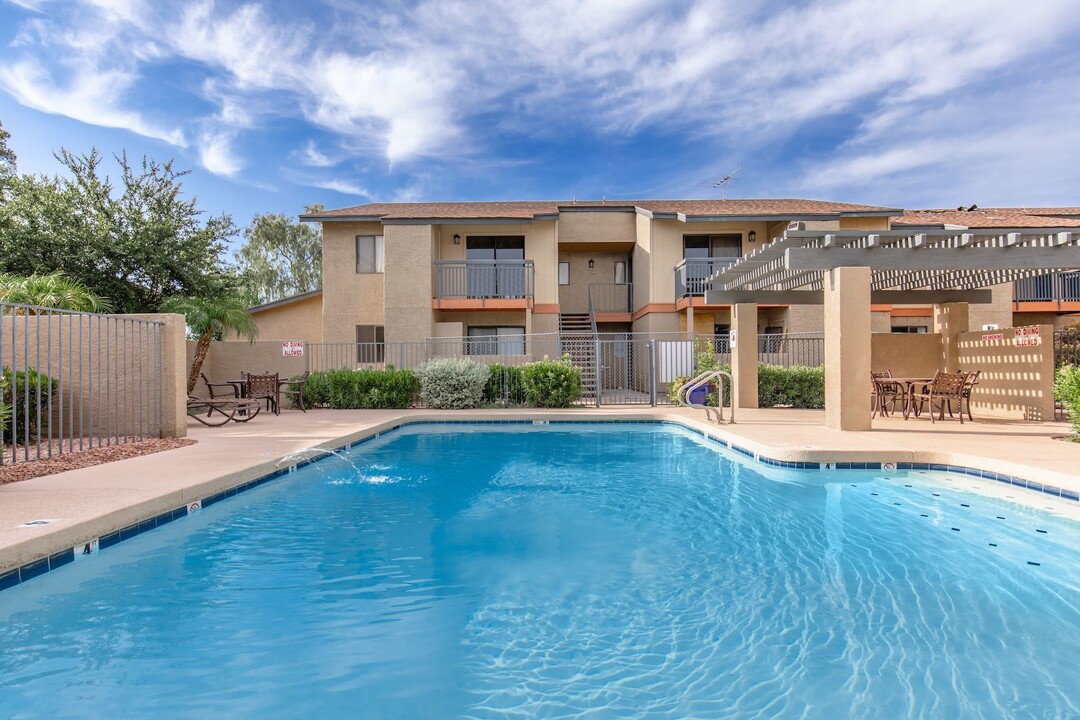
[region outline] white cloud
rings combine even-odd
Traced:
[[[350,181],[342,179],[330,179],[324,180],[312,181],[310,184],[315,187],[329,190],[348,195],[361,196],[366,198],[370,197],[369,191],[363,187]]]
[[[295,154],[303,164],[314,167],[331,167],[338,164],[340,160],[328,156],[320,151],[313,140],[308,140]]]
[[[199,140],[199,150],[200,162],[206,169],[215,174],[227,177],[235,176],[244,167],[244,163],[236,154],[233,149],[232,144],[234,137],[232,133],[213,130],[208,130],[201,134]]]
[[[133,85],[135,77],[128,73],[116,70],[103,70],[90,66],[81,67],[74,71],[66,84],[57,84],[47,69],[30,60],[0,68],[0,85],[21,104],[47,113],[64,115],[83,122],[104,127],[127,129],[144,136],[159,139],[174,145],[183,146],[187,145],[183,132],[178,129],[161,127],[146,120],[139,112],[119,108],[120,99]]]

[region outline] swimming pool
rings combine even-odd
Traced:
[[[411,425],[359,446],[345,459],[333,457],[66,567],[0,593],[0,715],[7,717],[92,717],[124,713],[161,717],[482,718],[523,717],[1074,717],[1080,714],[1074,682],[1080,653],[1080,526],[1069,520],[958,489],[941,473],[823,472],[764,467],[671,424],[619,424],[527,426]]]

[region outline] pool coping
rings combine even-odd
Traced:
[[[357,431],[313,445],[309,450],[338,450],[356,446],[403,427],[420,424],[443,425],[537,425],[635,423],[657,423],[675,425],[706,438],[767,467],[815,470],[879,470],[886,473],[923,470],[948,472],[986,479],[1080,504],[1080,494],[1077,490],[1027,478],[1024,474],[1055,475],[1070,479],[1076,476],[962,453],[923,452],[898,449],[887,458],[882,450],[836,450],[813,448],[778,448],[741,436],[722,425],[715,425],[663,411],[627,415],[589,414],[577,410],[565,412],[521,412],[510,418],[503,414],[484,418],[483,413],[459,419],[437,414],[417,414],[387,419]],[[287,475],[326,456],[321,454],[282,465],[283,459],[300,453],[289,454],[124,506],[98,516],[0,548],[0,591],[10,588],[186,516],[228,498]]]

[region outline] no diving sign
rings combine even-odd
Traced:
[[[282,341],[282,355],[285,357],[300,357],[304,355],[304,341]]]

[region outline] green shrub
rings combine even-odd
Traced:
[[[758,403],[760,407],[767,408],[779,406],[789,406],[794,408],[819,409],[824,408],[824,368],[797,366],[788,367],[758,364]],[[678,377],[668,385],[668,394],[672,404],[678,404],[677,392],[692,378]],[[718,393],[714,391],[707,396],[706,405],[717,406]],[[725,380],[724,389],[724,406],[730,405],[730,388]],[[732,372],[729,364],[712,368]]]
[[[445,358],[427,361],[417,368],[416,375],[420,382],[422,399],[428,407],[439,409],[456,409],[475,408],[482,404],[486,387],[491,373],[487,366],[465,358]]]
[[[573,365],[569,356],[567,355],[558,360],[552,360],[546,357],[540,361],[523,365],[521,370],[526,402],[536,407],[558,408],[570,406],[581,398],[582,390],[580,369]]]
[[[766,408],[780,406],[809,409],[824,409],[824,368],[799,366],[784,367],[772,365],[760,364],[758,370],[758,389],[759,407]]]
[[[0,438],[2,438],[4,433],[7,429],[7,424],[11,417],[11,408],[10,404],[6,402],[7,392],[6,394],[7,382],[6,377],[0,376]]]
[[[417,378],[412,371],[388,368],[384,370],[337,370],[311,373],[304,388],[304,400],[307,407],[322,406],[338,409],[402,409],[411,407],[416,397],[418,386]]]
[[[502,404],[506,402],[511,405],[523,405],[525,401],[524,381],[521,366],[493,364],[489,365],[490,375],[484,390],[484,401],[487,403]]]
[[[1056,370],[1054,389],[1054,395],[1056,400],[1062,404],[1073,427],[1074,434],[1073,439],[1080,442],[1080,366],[1072,365],[1063,365]]]
[[[12,372],[7,366],[2,368],[3,386],[1,403],[8,406],[9,411],[15,419],[16,429],[20,435],[39,432],[39,408],[47,411],[49,396],[55,394],[58,388],[58,381],[33,369]],[[8,442],[10,433],[5,429],[3,438]]]

